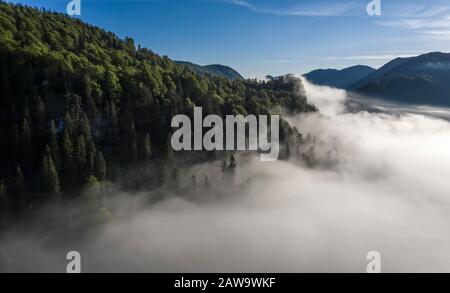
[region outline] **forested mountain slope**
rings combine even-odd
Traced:
[[[244,79],[241,74],[231,67],[219,64],[215,64],[203,66],[189,62],[181,61],[175,61],[179,64],[187,65],[197,73],[202,75],[207,74],[214,76],[223,77],[230,78],[228,79],[235,80],[240,80]]]
[[[293,91],[295,84],[277,81],[261,82],[246,80],[231,80],[219,77],[198,75],[189,67],[177,64],[166,57],[159,56],[148,49],[137,46],[131,38],[120,39],[114,34],[64,15],[12,4],[0,3],[0,142],[0,215],[12,215],[31,210],[37,203],[55,198],[76,197],[85,184],[93,184],[107,179],[113,181],[120,177],[120,169],[139,163],[144,163],[153,168],[145,181],[157,184],[169,176],[177,176],[176,166],[182,159],[180,154],[173,154],[168,143],[171,131],[170,124],[172,116],[182,113],[192,115],[193,106],[202,106],[204,114],[264,114],[277,107],[285,107],[294,112],[315,111],[315,107],[308,104],[305,97],[298,97]]]
[[[358,81],[365,78],[376,70],[371,67],[360,65],[349,67],[341,70],[331,69],[320,69],[312,71],[304,75],[306,78],[315,84],[320,85],[324,85],[339,88],[346,89],[353,84]]]
[[[398,58],[390,62],[370,75],[366,78],[352,85],[351,89],[366,94],[396,102],[402,102],[425,105],[450,106],[450,54],[441,52],[432,52],[415,57],[405,58]]]

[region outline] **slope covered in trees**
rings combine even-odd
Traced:
[[[293,112],[315,111],[315,107],[308,104],[305,97],[298,97],[294,92],[295,83],[275,81],[263,82],[248,80],[231,80],[219,77],[198,75],[187,66],[177,64],[166,57],[159,56],[148,49],[137,46],[131,38],[120,39],[112,33],[57,13],[42,11],[23,6],[0,3],[0,141],[0,210],[1,218],[16,216],[33,209],[36,204],[57,198],[74,198],[84,186],[108,179],[113,181],[120,177],[121,169],[138,164],[149,164],[158,172],[149,172],[156,182],[171,172],[177,175],[177,170],[163,171],[169,168],[175,168],[182,154],[173,154],[168,144],[171,132],[170,123],[172,116],[181,113],[192,115],[193,106],[202,106],[204,115],[215,113],[222,116],[232,114],[266,114],[275,108],[284,107]]]
[[[450,106],[449,91],[450,93],[450,53],[432,52],[415,57],[405,58],[398,58],[388,63],[366,78],[352,86],[352,89],[362,93],[391,101],[425,105]]]
[[[242,80],[244,79],[241,74],[231,67],[219,64],[215,64],[203,66],[189,62],[181,61],[176,61],[176,63],[189,66],[192,70],[198,74],[202,75],[207,74],[214,76],[224,77],[228,78],[232,80],[236,80],[237,79]]]

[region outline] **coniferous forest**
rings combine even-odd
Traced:
[[[103,181],[118,182],[129,167],[146,166],[145,183],[127,180],[126,188],[153,188],[161,185],[164,180],[180,176],[189,177],[193,174],[179,174],[178,166],[193,164],[201,161],[219,159],[216,153],[199,152],[195,156],[173,153],[170,146],[171,118],[178,113],[191,116],[194,106],[202,106],[204,115],[215,113],[223,117],[227,115],[268,114],[283,108],[293,112],[317,111],[315,107],[307,103],[306,98],[296,94],[296,84],[286,79],[276,79],[266,82],[251,80],[234,80],[208,75],[198,75],[187,66],[175,63],[166,56],[160,56],[147,49],[135,44],[132,38],[120,39],[114,34],[62,14],[1,2],[0,7],[0,141],[0,211],[2,227],[30,213],[40,205],[49,201],[69,200],[77,197],[85,186],[101,185]]]

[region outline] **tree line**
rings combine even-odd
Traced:
[[[190,158],[183,158],[183,154],[174,154],[170,147],[171,119],[174,115],[185,114],[192,117],[194,106],[202,106],[204,115],[217,114],[223,117],[227,115],[269,114],[284,107],[295,113],[316,111],[315,107],[307,103],[306,98],[296,94],[297,84],[291,80],[278,79],[265,82],[254,80],[234,80],[208,75],[198,75],[187,66],[175,63],[166,56],[160,56],[138,45],[130,38],[120,39],[114,34],[62,14],[4,2],[0,0],[0,141],[0,218],[15,218],[27,213],[35,206],[50,200],[70,199],[77,197],[84,185],[107,180],[115,181],[120,175],[120,170],[138,164],[152,164],[160,173],[152,174],[157,185],[161,178],[171,173],[181,161],[189,162]]]

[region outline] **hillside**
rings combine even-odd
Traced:
[[[374,72],[376,70],[368,66],[358,65],[354,66],[340,70],[332,69],[320,69],[312,71],[304,75],[308,80],[315,84],[345,89],[349,87],[356,82],[360,80],[365,78]]]
[[[352,84],[347,88],[350,90],[357,90],[364,86],[365,84],[383,77],[383,76],[396,67],[401,65],[409,60],[409,58],[396,58],[378,69],[378,70],[374,71],[370,74],[364,78],[361,79]]]
[[[180,166],[216,157],[215,153],[199,152],[186,154],[173,152],[170,146],[171,119],[176,113],[192,116],[193,106],[202,106],[204,114],[232,115],[265,114],[278,107],[285,107],[294,112],[316,111],[315,107],[308,104],[305,97],[298,97],[293,92],[293,84],[236,80],[208,75],[198,75],[187,66],[179,65],[165,56],[161,57],[148,49],[136,46],[132,38],[120,39],[114,34],[64,15],[1,2],[0,7],[0,141],[4,142],[0,146],[0,222],[29,212],[39,204],[50,200],[76,198],[85,187],[96,185],[105,180],[124,183],[124,188],[140,189],[161,186],[168,180],[176,181],[185,175],[178,173]],[[124,169],[134,167],[133,176],[125,177]],[[90,198],[89,203],[98,206],[99,200]]]
[[[416,57],[393,60],[365,79],[353,85],[351,89],[367,94],[397,102],[404,102],[418,104],[425,104],[443,106],[450,106],[450,54],[438,52],[434,52]]]
[[[208,74],[214,76],[220,77],[224,77],[228,78],[232,80],[242,80],[244,79],[239,72],[228,66],[217,64],[203,66],[189,62],[183,61],[175,61],[179,64],[185,65],[188,66],[198,74],[201,75]]]

